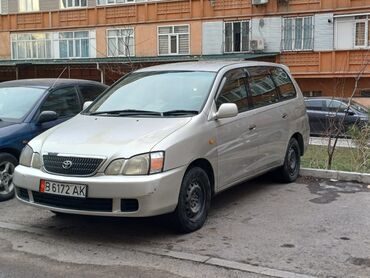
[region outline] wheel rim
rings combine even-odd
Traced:
[[[289,173],[291,176],[295,175],[296,172],[298,167],[298,157],[296,149],[293,147],[292,146],[289,150],[288,155],[288,159],[287,164]]]
[[[2,195],[8,194],[13,191],[13,187],[14,187],[12,183],[14,173],[15,165],[10,162],[6,161],[2,162],[0,162],[0,194],[4,194]]]
[[[187,217],[192,220],[195,220],[202,215],[205,205],[205,193],[201,185],[200,186],[200,181],[192,181],[194,182],[190,183],[187,189],[185,204],[186,212]]]

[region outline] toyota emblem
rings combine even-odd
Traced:
[[[73,164],[72,161],[68,160],[64,161],[62,164],[62,168],[65,170],[67,170],[71,168]]]

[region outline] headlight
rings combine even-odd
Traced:
[[[149,153],[135,156],[127,160],[123,159],[119,159],[114,161],[110,163],[105,172],[106,175],[145,175],[158,173],[163,171],[164,161],[164,152],[152,152],[154,153]]]
[[[34,153],[32,158],[31,167],[37,169],[41,169],[41,157],[39,153]]]
[[[23,166],[30,167],[31,165],[32,158],[33,154],[33,149],[28,145],[26,145],[22,151],[20,158],[19,164]]]
[[[26,145],[21,154],[19,164],[23,166],[30,167],[38,169],[41,169],[41,157],[39,153],[34,153],[32,148],[28,145]]]

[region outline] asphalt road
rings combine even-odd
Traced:
[[[302,179],[293,184],[274,184],[267,176],[235,187],[219,195],[214,199],[208,221],[203,229],[192,234],[182,235],[174,233],[166,217],[160,217],[144,219],[124,219],[74,216],[68,217],[59,217],[50,212],[24,205],[15,200],[0,203],[0,277],[213,277],[307,277],[311,276],[328,277],[370,277],[370,185]]]

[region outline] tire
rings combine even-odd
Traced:
[[[282,166],[275,171],[275,175],[279,181],[285,183],[289,183],[293,182],[298,178],[299,174],[301,158],[301,154],[300,149],[298,142],[295,138],[291,138],[289,142],[285,157],[283,166]]]
[[[15,193],[14,185],[12,183],[13,176],[15,167],[18,165],[18,161],[13,155],[6,153],[0,153],[0,202],[8,200],[13,198]]]
[[[177,208],[173,214],[174,225],[177,230],[182,233],[191,233],[201,228],[205,223],[210,206],[211,198],[211,186],[209,178],[206,172],[202,168],[196,167],[191,168],[185,173],[180,190]]]

